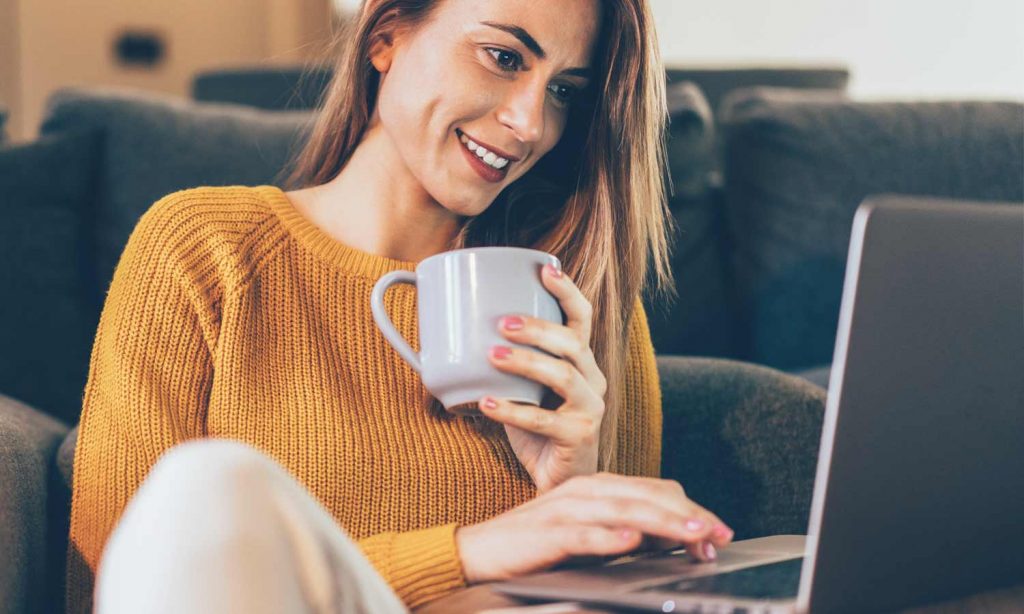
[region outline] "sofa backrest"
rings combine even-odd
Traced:
[[[69,88],[58,91],[49,99],[41,132],[45,135],[71,130],[94,130],[102,136],[100,170],[96,182],[94,231],[96,277],[104,294],[124,246],[139,217],[159,198],[174,191],[199,186],[279,184],[291,154],[302,142],[312,115],[308,112],[274,112],[227,104],[199,104],[171,96],[130,89]]]
[[[47,135],[33,141],[0,146],[0,350],[0,392],[69,422],[77,421],[98,314],[98,293],[93,280],[91,226],[95,181],[99,171],[100,136],[92,130],[73,130]]]
[[[1024,202],[1024,104],[1009,102],[856,102],[829,92],[757,88],[736,92],[726,101],[721,123],[725,144],[725,196],[730,248],[745,344],[740,357],[789,370],[831,362],[853,213],[867,195],[882,193],[912,194],[984,201]]]

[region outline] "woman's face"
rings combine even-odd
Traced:
[[[410,174],[434,200],[457,215],[474,216],[485,210],[504,188],[521,177],[558,143],[573,107],[572,96],[587,85],[592,53],[600,27],[600,0],[442,0],[430,19],[411,32],[396,35],[392,46],[374,54],[374,64],[384,71],[375,114],[405,168],[392,171]]]

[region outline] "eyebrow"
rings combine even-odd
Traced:
[[[510,34],[515,37],[526,47],[540,59],[545,59],[546,53],[534,38],[524,29],[515,25],[489,21],[482,21],[481,24],[503,31]],[[577,67],[564,70],[565,74],[587,78],[591,76],[591,71],[589,68]]]

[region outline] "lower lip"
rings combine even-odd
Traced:
[[[480,177],[489,182],[495,183],[503,180],[506,176],[509,165],[502,169],[497,169],[487,164],[474,153],[470,151],[460,139],[459,146],[471,167],[477,172]]]

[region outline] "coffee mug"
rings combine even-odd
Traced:
[[[542,284],[542,266],[549,263],[560,269],[560,262],[555,256],[539,250],[511,247],[476,247],[438,253],[419,262],[415,271],[398,270],[384,275],[376,283],[371,296],[373,318],[386,339],[406,362],[419,373],[425,387],[449,412],[479,416],[478,401],[486,395],[540,406],[545,387],[540,383],[522,376],[497,370],[488,359],[489,349],[498,344],[541,350],[532,346],[513,343],[501,335],[498,327],[501,316],[514,314],[563,323],[562,313],[557,300]],[[395,328],[384,307],[385,290],[395,283],[408,283],[416,286],[420,350],[418,355]]]

